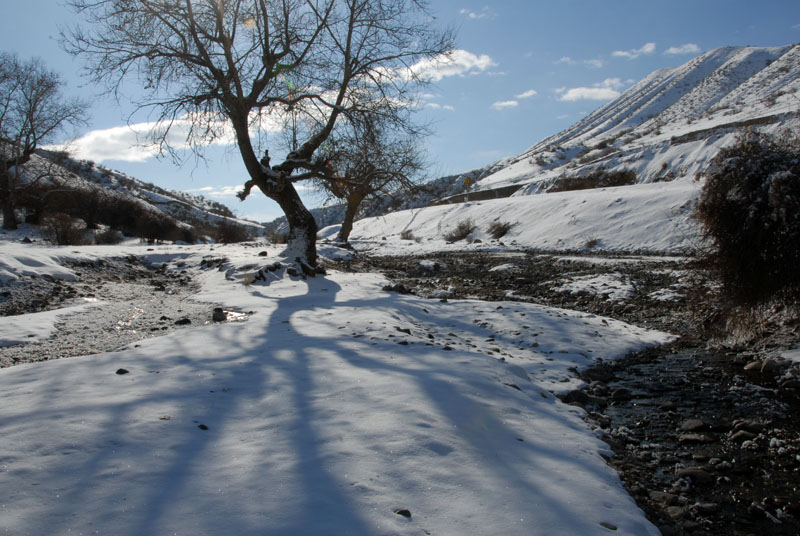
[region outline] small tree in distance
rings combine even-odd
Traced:
[[[425,166],[420,141],[424,133],[422,129],[410,127],[408,123],[389,120],[379,114],[372,114],[359,121],[345,123],[333,137],[324,154],[329,177],[317,182],[322,190],[345,203],[345,214],[337,237],[338,241],[346,243],[352,230],[353,223],[363,202],[368,199],[402,189],[412,191],[416,188]]]
[[[419,67],[446,56],[453,49],[451,32],[437,30],[423,0],[139,0],[131,3],[117,0],[72,0],[68,1],[89,24],[62,35],[67,50],[87,58],[89,76],[115,94],[121,90],[123,81],[132,76],[142,84],[143,96],[136,104],[156,112],[157,126],[149,134],[164,151],[172,151],[170,135],[184,128],[185,142],[198,153],[213,140],[233,138],[249,175],[239,196],[244,200],[255,187],[279,204],[287,218],[291,232],[285,256],[298,259],[303,269],[312,273],[316,260],[316,223],[295,189],[296,182],[312,179],[328,180],[326,161],[317,154],[341,118],[351,119],[369,114],[377,102],[408,102],[417,83],[422,82]],[[288,154],[274,166],[262,161],[267,126],[282,122],[289,116],[296,128]]]
[[[40,59],[22,61],[15,55],[0,51],[0,197],[2,201],[3,229],[15,230],[18,224],[15,212],[17,191],[25,186],[20,181],[21,166],[29,162],[35,151],[43,144],[51,140],[69,126],[76,126],[83,123],[87,105],[78,99],[66,99],[62,94],[63,82],[58,74],[47,69]]]

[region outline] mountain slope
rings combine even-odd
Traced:
[[[35,215],[55,211],[69,212],[73,216],[86,219],[87,223],[94,217],[88,211],[105,214],[123,210],[146,214],[153,219],[168,222],[198,237],[208,234],[221,226],[241,228],[254,235],[263,234],[263,228],[260,224],[236,218],[226,206],[198,195],[168,190],[129,176],[121,172],[94,165],[90,162],[72,160],[63,153],[39,150],[22,169],[21,180],[29,185],[21,187],[18,195],[20,206],[26,207],[26,215]],[[129,215],[128,220],[136,220],[135,215]],[[101,218],[95,223],[108,223]]]
[[[475,190],[493,189],[513,184],[524,185],[535,183],[545,186],[565,175],[584,175],[600,168],[611,170],[632,169],[641,183],[695,176],[703,171],[707,163],[720,148],[731,143],[737,135],[752,127],[771,132],[797,127],[800,102],[800,44],[781,47],[725,47],[707,52],[679,67],[662,69],[654,72],[616,98],[571,127],[536,144],[518,156],[510,159],[502,169],[474,185]],[[528,187],[517,194],[538,192],[540,187]]]

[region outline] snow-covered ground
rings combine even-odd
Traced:
[[[493,241],[489,232],[492,223],[511,223],[510,231],[499,240],[512,247],[551,250],[567,250],[642,251],[677,254],[691,252],[701,241],[697,226],[692,217],[692,211],[702,183],[687,178],[672,182],[523,196],[501,199],[407,210],[355,222],[350,240],[354,247],[372,254],[421,254],[436,251],[503,248],[498,241]],[[469,240],[446,244],[444,236],[462,222],[470,220],[476,227]],[[321,237],[334,239],[340,226],[330,226],[320,232]]]
[[[581,386],[573,371],[601,359],[610,360],[636,349],[670,340],[671,336],[588,314],[513,302],[437,301],[382,291],[386,281],[380,275],[335,273],[303,281],[275,271],[268,283],[248,284],[257,268],[275,261],[276,248],[267,247],[270,257],[257,257],[259,249],[229,246],[112,246],[55,248],[8,241],[0,244],[3,285],[24,272],[49,277],[74,277],[62,262],[133,254],[188,271],[203,285],[195,299],[253,314],[248,321],[189,328],[108,353],[0,369],[0,532],[16,535],[67,534],[190,534],[194,535],[341,534],[525,535],[582,534],[658,534],[600,456],[611,452],[581,418],[583,410],[564,404],[552,395]],[[0,318],[0,335],[34,326],[42,334],[53,315]],[[199,268],[204,256],[226,257],[220,270]]]

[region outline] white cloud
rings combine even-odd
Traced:
[[[159,145],[147,141],[149,133],[154,130],[164,129],[164,125],[153,122],[145,122],[128,125],[90,131],[79,138],[70,142],[67,149],[77,158],[101,162],[111,160],[134,162],[144,162],[159,155]],[[185,117],[171,122],[167,141],[172,148],[178,151],[189,149],[189,138],[192,125],[191,121]],[[231,146],[236,143],[235,133],[229,123],[222,121],[212,121],[212,126],[219,136],[207,145]],[[277,117],[266,116],[261,123],[261,128],[269,132],[278,132],[282,128]]]
[[[435,110],[453,111],[456,109],[451,105],[441,105],[443,104],[435,103],[432,102],[430,103],[425,104],[425,107]]]
[[[593,100],[612,100],[621,94],[617,91],[609,88],[581,87],[570,89],[563,93],[559,100],[564,101]]]
[[[431,59],[425,59],[410,67],[410,73],[417,77],[439,83],[444,77],[457,76],[463,76],[469,74],[480,74],[497,65],[487,54],[477,55],[462,49],[456,49],[449,55]]]
[[[504,109],[517,107],[519,105],[518,101],[514,100],[510,100],[506,101],[500,101],[496,102],[491,105],[491,109],[498,110],[504,110]]]
[[[672,55],[695,54],[700,52],[700,47],[696,44],[688,43],[683,45],[675,47],[671,47],[666,50],[663,54]]]
[[[620,95],[619,89],[623,88],[624,84],[619,78],[609,78],[600,83],[595,84],[591,87],[580,87],[568,89],[564,88],[557,89],[556,92],[560,94],[559,101],[571,102],[582,100],[612,100]]]
[[[524,99],[531,98],[537,95],[537,91],[532,89],[526,91],[515,96],[518,99]]]
[[[460,15],[464,15],[473,20],[488,19],[493,19],[497,17],[497,13],[492,10],[489,6],[485,6],[478,12],[464,8],[459,11]]]
[[[603,60],[599,59],[583,60],[579,62],[568,56],[563,56],[558,60],[553,63],[557,65],[561,64],[573,66],[581,64],[586,65],[590,67],[597,68],[602,68],[605,63]]]
[[[626,51],[616,51],[612,52],[612,56],[617,57],[623,57],[629,59],[635,59],[644,54],[646,55],[653,54],[656,50],[656,44],[651,42],[647,43],[638,49],[634,49]]]
[[[197,193],[211,197],[234,197],[243,188],[240,186],[209,186],[201,188],[186,190],[191,193]]]
[[[599,87],[617,89],[623,88],[625,84],[618,78],[609,78],[598,84],[595,84],[595,87]]]
[[[100,162],[108,160],[116,160],[132,162],[144,162],[158,154],[158,147],[151,144],[141,144],[140,139],[144,137],[153,124],[138,124],[91,131],[70,143],[69,151],[77,158]]]

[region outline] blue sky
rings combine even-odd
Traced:
[[[493,2],[462,0],[433,0],[430,5],[442,24],[458,28],[456,60],[433,86],[425,89],[423,117],[433,122],[435,134],[426,143],[432,164],[431,178],[461,172],[519,153],[535,143],[568,127],[657,68],[679,65],[705,51],[727,45],[777,46],[800,42],[800,3],[796,0],[673,0],[668,2],[647,0],[564,0],[552,1],[510,0]],[[77,133],[80,156],[167,188],[198,192],[230,206],[239,215],[266,222],[281,214],[277,205],[256,192],[245,202],[240,202],[232,195],[247,178],[236,152],[217,147],[208,151],[206,163],[189,161],[181,167],[128,147],[133,134],[126,125],[131,105],[100,95],[80,77],[81,61],[64,53],[57,44],[58,27],[75,21],[72,13],[57,0],[28,0],[21,2],[5,0],[4,16],[0,21],[0,50],[17,52],[22,58],[41,56],[49,67],[64,75],[69,92],[92,100],[90,124]],[[322,199],[309,194],[304,196],[311,207]]]

